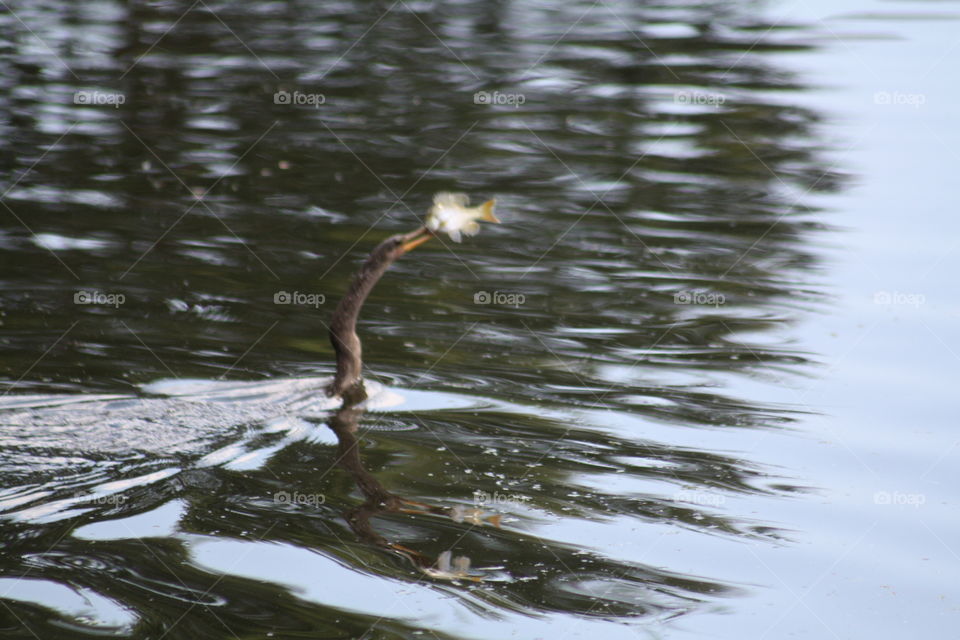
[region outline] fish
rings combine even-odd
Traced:
[[[434,195],[433,205],[428,212],[424,225],[433,233],[446,232],[454,242],[461,243],[461,233],[471,236],[475,235],[479,230],[478,220],[501,223],[494,213],[495,199],[489,200],[481,205],[474,207],[469,207],[469,198],[465,193],[440,192]]]

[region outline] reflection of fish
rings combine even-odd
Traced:
[[[448,508],[424,503],[401,498],[400,501],[403,506],[397,510],[403,513],[445,515],[451,518],[456,523],[468,522],[475,525],[491,524],[497,528],[501,526],[502,514],[490,515],[480,508],[468,508],[462,505],[457,505]]]
[[[462,193],[441,192],[434,195],[434,204],[428,212],[424,225],[432,232],[446,232],[454,242],[461,242],[461,232],[469,236],[475,235],[479,230],[478,220],[500,223],[493,211],[496,200],[491,199],[477,207],[468,207],[469,199],[467,195]]]
[[[478,569],[471,571],[471,562],[468,556],[452,557],[452,550],[447,550],[441,553],[434,562],[421,553],[398,544],[390,543],[387,546],[399,552],[414,562],[417,568],[425,574],[433,578],[447,580],[469,580],[475,582],[484,582],[484,572],[489,569]],[[490,569],[498,569],[501,567],[494,567]]]
[[[452,557],[452,552],[449,550],[443,552],[437,557],[436,568],[429,567],[422,570],[431,577],[443,579],[465,579],[477,582],[482,581],[482,576],[474,575],[470,573],[470,559],[466,556],[462,556]]]
[[[500,529],[501,515],[499,514],[489,516],[482,510],[477,508],[467,509],[461,505],[456,505],[450,509],[450,515],[451,519],[458,523],[466,521],[475,525],[481,525],[486,522]]]

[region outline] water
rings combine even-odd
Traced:
[[[12,3],[0,13],[3,308],[0,417],[1,629],[11,637],[466,637],[954,637],[957,624],[955,491],[958,448],[950,412],[957,347],[952,176],[958,137],[952,121],[956,4],[913,2],[793,5],[524,3],[123,4]],[[415,228],[435,191],[452,189],[497,199],[502,223],[460,243],[433,240],[396,263],[370,297],[359,325],[373,398],[361,411],[341,411],[322,391],[334,367],[325,327],[354,270],[379,239]]]

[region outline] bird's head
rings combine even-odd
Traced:
[[[376,281],[391,264],[405,254],[428,240],[435,234],[424,226],[410,233],[393,235],[380,243],[371,253],[358,275],[361,282]]]

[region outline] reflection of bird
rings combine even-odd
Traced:
[[[491,515],[478,508],[469,508],[462,505],[447,507],[420,502],[404,498],[391,492],[371,473],[365,468],[361,459],[358,437],[360,419],[365,411],[363,405],[352,405],[346,402],[329,419],[328,424],[337,436],[339,448],[336,464],[344,468],[352,475],[357,486],[366,499],[364,503],[347,511],[344,515],[346,521],[360,539],[400,554],[421,571],[434,578],[448,580],[466,580],[477,582],[493,577],[489,568],[470,570],[470,557],[463,556],[453,557],[449,550],[442,553],[435,559],[424,553],[398,543],[390,541],[375,530],[373,521],[378,515],[386,513],[399,513],[429,516],[447,517],[459,524],[469,522],[471,530],[479,526],[491,525],[499,529],[501,525],[501,516],[497,514]]]
[[[356,332],[356,323],[364,301],[384,273],[396,259],[434,236],[434,231],[425,226],[411,233],[394,235],[379,244],[371,253],[355,276],[348,290],[337,306],[330,325],[330,339],[336,354],[336,374],[328,390],[329,394],[343,397],[346,405],[363,400],[366,396],[361,379],[362,359],[361,344]],[[464,209],[457,217],[457,224],[470,228],[473,234],[476,223],[471,210]],[[496,220],[492,214],[492,202],[476,209],[486,212],[484,219]],[[437,194],[434,202],[440,202],[446,195],[457,195],[457,202],[466,203],[466,197],[461,194]],[[442,229],[453,234],[459,226]],[[456,225],[452,219],[449,224]]]

